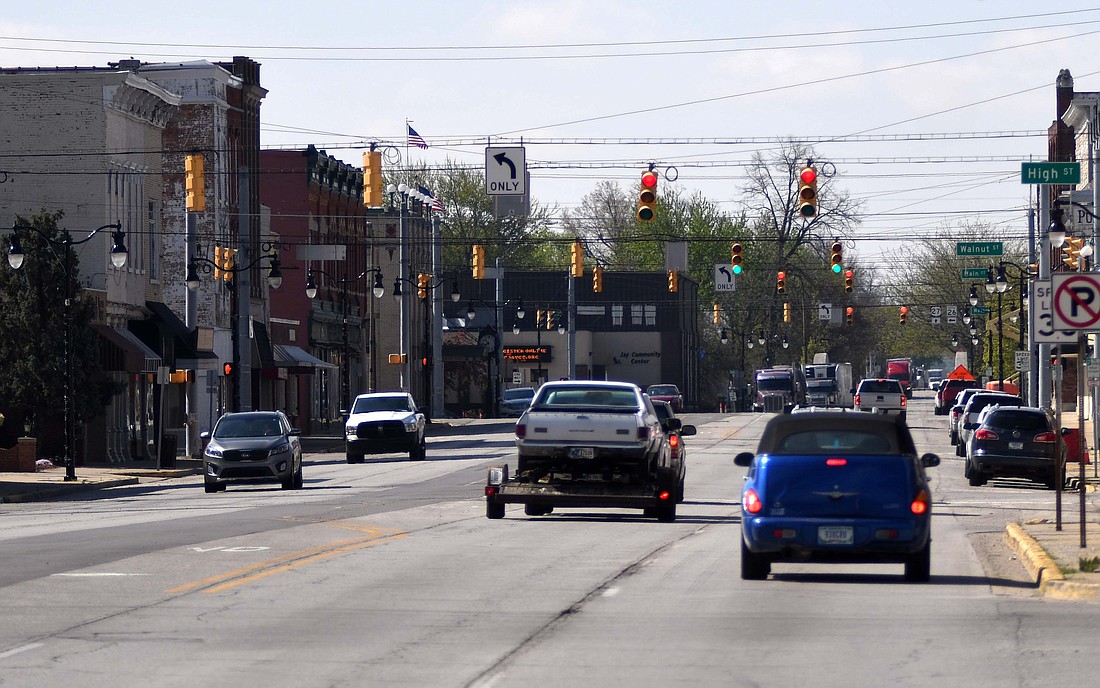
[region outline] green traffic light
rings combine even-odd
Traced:
[[[740,265],[734,265],[732,269],[733,269],[733,273],[736,275],[740,275],[743,271],[743,267]]]
[[[842,270],[842,266],[839,264],[833,264],[831,269],[835,274],[839,274]]]

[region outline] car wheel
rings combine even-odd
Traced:
[[[956,432],[952,431],[950,434],[950,443],[953,445],[957,445],[958,441],[958,436]]]
[[[415,461],[424,460],[426,457],[426,442],[423,436],[419,439],[419,443],[414,448],[410,450],[410,460]]]
[[[204,479],[204,489],[206,493],[210,494],[219,492],[223,488],[220,488],[216,480]]]
[[[960,443],[955,444],[955,452],[957,456],[964,457],[965,455],[965,447]]]
[[[969,479],[973,473],[972,467],[968,458],[964,458],[964,477]]]
[[[674,522],[676,519],[676,502],[674,498],[671,498],[654,508],[654,515],[659,522]]]
[[[973,469],[971,469],[971,473],[968,479],[969,485],[974,487],[983,486],[988,482],[988,479]]]
[[[907,415],[905,411],[902,411],[899,415],[900,421],[904,423],[906,420]]]
[[[928,582],[930,579],[930,562],[931,548],[929,541],[920,551],[909,556],[904,565],[904,577],[907,582]]]
[[[768,576],[770,572],[770,562],[765,556],[751,552],[745,543],[742,536],[741,543],[741,578],[744,580],[765,580]]]
[[[490,519],[503,519],[505,515],[505,505],[502,503],[497,503],[487,500],[486,505],[486,517]]]
[[[676,503],[683,503],[685,496],[685,483],[682,478],[677,484],[677,488],[675,492],[675,499]]]
[[[346,455],[346,460],[348,464],[358,464],[364,462],[364,454],[350,451],[348,451]]]
[[[303,471],[301,466],[299,466],[298,470],[295,472],[293,480],[293,489],[303,489],[304,485],[304,480]]]

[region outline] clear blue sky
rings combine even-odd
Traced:
[[[157,3],[162,9],[109,0],[89,5],[46,0],[35,3],[8,3],[0,20],[0,66],[102,65],[126,56],[154,62],[247,55],[262,63],[264,146],[320,146],[349,163],[359,165],[363,141],[403,141],[405,118],[433,145],[428,151],[411,150],[414,162],[482,164],[485,142],[524,136],[529,162],[564,164],[564,169],[532,170],[534,199],[569,209],[602,178],[633,185],[644,162],[677,166],[684,191],[699,190],[731,212],[739,207],[744,162],[771,137],[816,137],[819,156],[834,163],[844,186],[865,204],[866,218],[857,238],[903,239],[967,216],[996,224],[1017,237],[1025,230],[1028,189],[1019,183],[1019,161],[1045,157],[1044,136],[965,140],[829,141],[833,137],[865,132],[873,135],[1045,131],[1055,116],[1054,81],[1060,69],[1071,69],[1079,91],[1100,90],[1100,3],[1066,2],[1044,15],[1036,2],[992,0],[764,3],[720,1],[661,3],[578,0],[312,4],[285,1]],[[737,145],[579,145],[542,143],[542,139],[615,138],[761,138]],[[579,168],[601,160],[606,167]]]

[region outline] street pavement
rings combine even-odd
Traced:
[[[1100,601],[1100,507],[1091,499],[1086,499],[1086,526],[1083,534],[1079,517],[1079,491],[1073,489],[1065,491],[1061,530],[1052,519],[1035,519],[1027,522],[1006,524],[1003,539],[1025,567],[1043,596],[1056,599]],[[201,473],[201,460],[177,459],[172,467],[157,468],[154,462],[138,461],[122,464],[83,466],[76,468],[76,481],[65,481],[65,467],[58,466],[34,472],[0,472],[0,503],[14,503],[63,499],[77,494],[121,486],[152,483]],[[303,448],[307,454],[343,451],[341,437],[303,437]],[[447,434],[466,424],[460,421],[433,423],[430,435]],[[1097,492],[1100,485],[1094,478],[1086,483],[1086,497]]]

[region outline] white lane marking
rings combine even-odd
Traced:
[[[88,573],[64,573],[52,574],[51,577],[135,577],[148,576],[152,574],[140,573],[101,572],[90,572]]]
[[[32,643],[30,644],[19,647],[0,653],[0,659],[5,659],[14,655],[37,648],[43,646],[43,643]]]
[[[603,592],[603,596],[607,597],[611,597],[615,596],[620,592],[620,588],[616,587],[612,587],[607,589]]]

